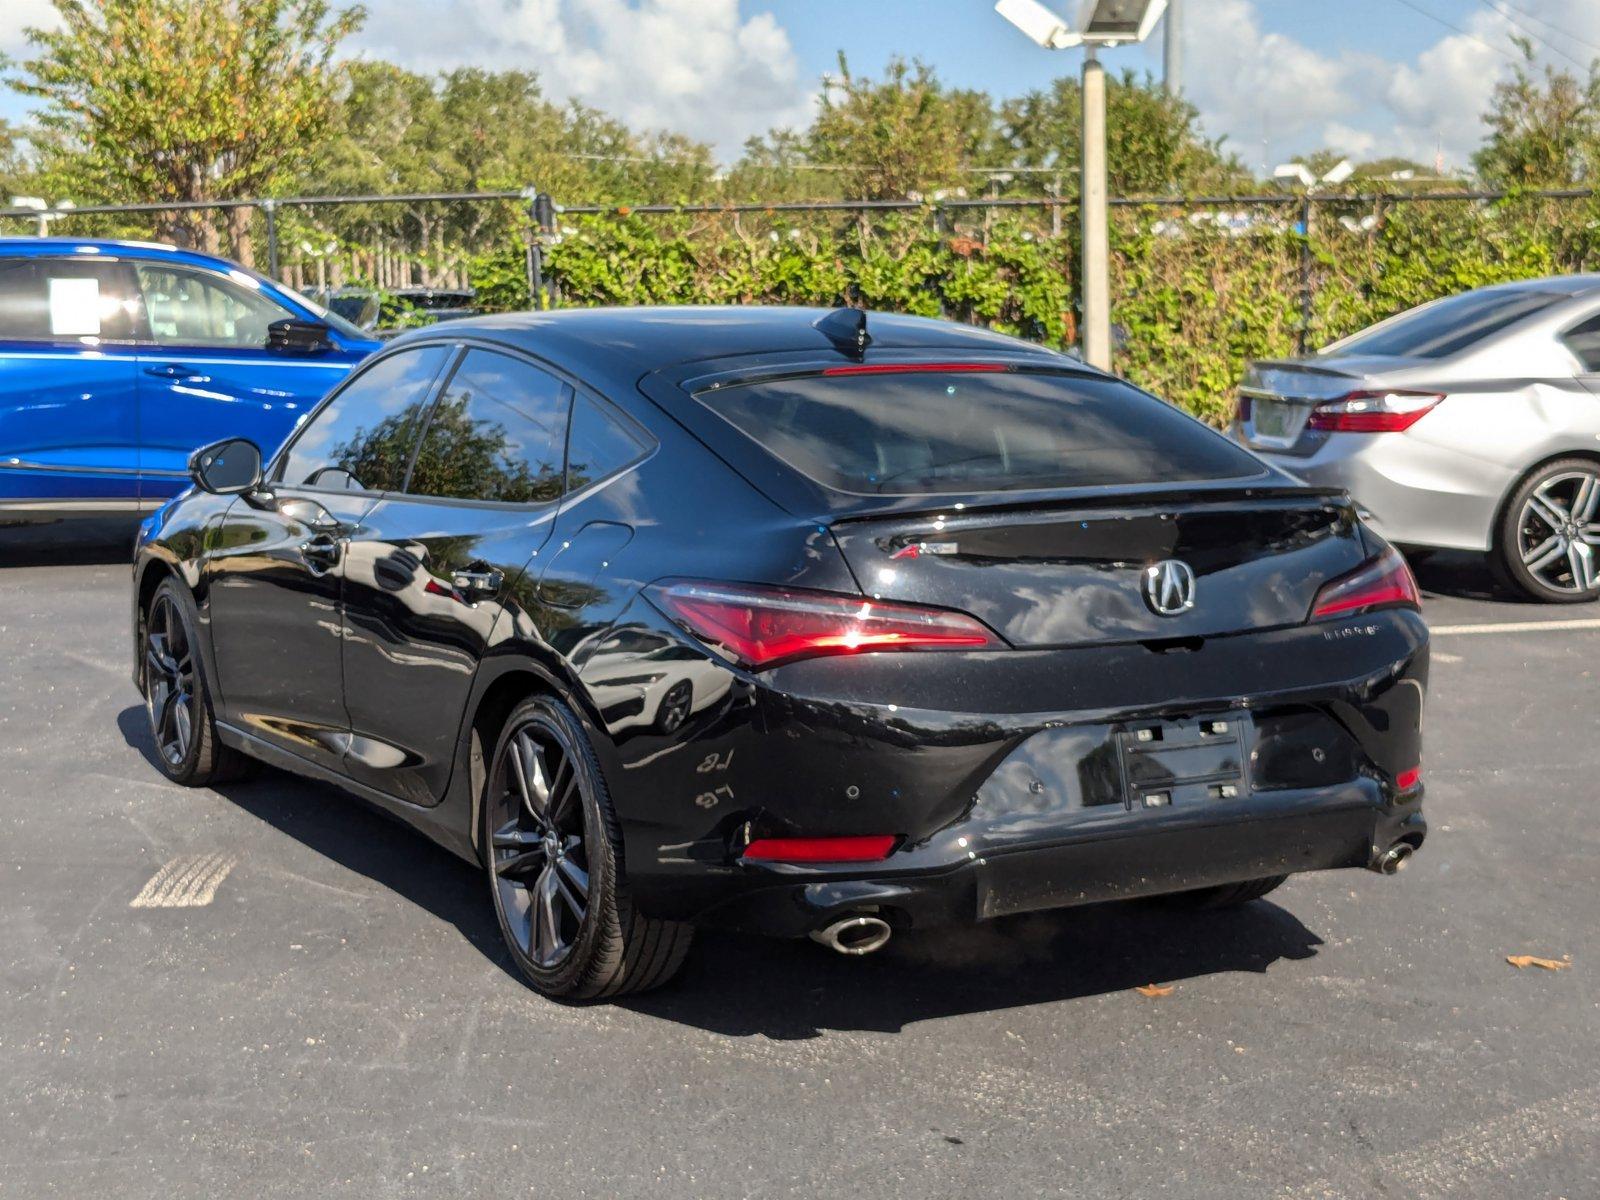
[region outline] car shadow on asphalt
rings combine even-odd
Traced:
[[[1312,958],[1323,941],[1283,907],[1264,900],[1231,910],[1192,913],[1155,900],[1100,904],[899,935],[884,949],[869,957],[846,958],[815,944],[702,931],[683,974],[671,987],[619,1002],[634,1011],[724,1035],[789,1040],[813,1038],[828,1030],[896,1033],[915,1023],[946,1017],[1075,1000],[1222,973],[1261,973],[1278,960]]]
[[[969,1013],[1059,1002],[1227,972],[1261,973],[1278,960],[1312,958],[1323,941],[1287,910],[1264,899],[1234,910],[1190,912],[1156,901],[1095,905],[900,935],[875,956],[844,957],[806,940],[781,940],[702,930],[681,977],[665,989],[616,1002],[640,1014],[728,1036],[762,1036],[775,1040],[807,1039],[829,1030],[896,1032],[916,1022]],[[470,866],[417,833],[335,788],[262,766],[253,777],[212,789],[244,811],[342,866],[372,880],[451,925],[510,977],[522,982],[501,941],[482,879]],[[143,707],[130,705],[117,718],[122,737],[156,770],[160,769]]]
[[[1499,583],[1484,554],[1456,551],[1440,551],[1407,558],[1425,598],[1436,596],[1542,607],[1541,603]]]

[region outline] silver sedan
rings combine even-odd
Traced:
[[[1303,358],[1252,363],[1240,389],[1233,435],[1259,455],[1311,483],[1344,487],[1371,515],[1371,524],[1389,540],[1410,549],[1447,548],[1487,552],[1501,577],[1534,598],[1555,602],[1589,600],[1600,594],[1600,274],[1522,281],[1470,291],[1411,309]]]

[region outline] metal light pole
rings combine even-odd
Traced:
[[[1182,12],[1184,0],[1168,0],[1167,9],[1164,19],[1164,87],[1169,96],[1180,97],[1183,91],[1182,53],[1181,41],[1182,31]]]
[[[1082,326],[1081,333],[1082,358],[1092,366],[1109,371],[1111,364],[1109,265],[1109,225],[1107,199],[1105,72],[1092,47],[1087,47],[1082,72],[1082,168],[1080,189]]]
[[[1080,332],[1080,351],[1086,363],[1107,371],[1111,367],[1109,251],[1106,157],[1105,75],[1095,53],[1098,48],[1145,41],[1166,8],[1169,0],[1084,0],[1077,33],[1038,0],[997,0],[994,10],[1040,46],[1049,49],[1064,49],[1082,45],[1087,49],[1082,78],[1082,156],[1080,194],[1082,326]]]

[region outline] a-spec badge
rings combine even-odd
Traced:
[[[1147,604],[1153,612],[1163,616],[1176,616],[1193,608],[1195,603],[1196,578],[1191,566],[1179,560],[1168,559],[1146,568],[1142,577],[1142,591]]]
[[[888,557],[895,560],[914,559],[925,555],[944,556],[952,556],[958,553],[958,544],[952,541],[933,542],[921,541],[907,544],[892,551]]]

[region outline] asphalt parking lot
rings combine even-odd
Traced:
[[[1408,1197],[1590,1198],[1600,1194],[1600,835],[1597,831],[1599,607],[1549,608],[1498,598],[1473,559],[1439,558],[1420,570],[1436,640],[1427,740],[1429,843],[1399,878],[1352,872],[1297,877],[1267,900],[1224,915],[1184,915],[1153,904],[1102,906],[900,938],[871,959],[844,961],[813,945],[703,935],[683,977],[667,990],[613,1006],[569,1007],[542,1000],[518,981],[501,949],[483,880],[463,863],[329,789],[270,772],[218,791],[186,791],[162,780],[128,669],[126,554],[114,530],[11,534],[0,560],[0,1196],[771,1196]],[[1513,968],[1518,953],[1571,961],[1568,969]]]

